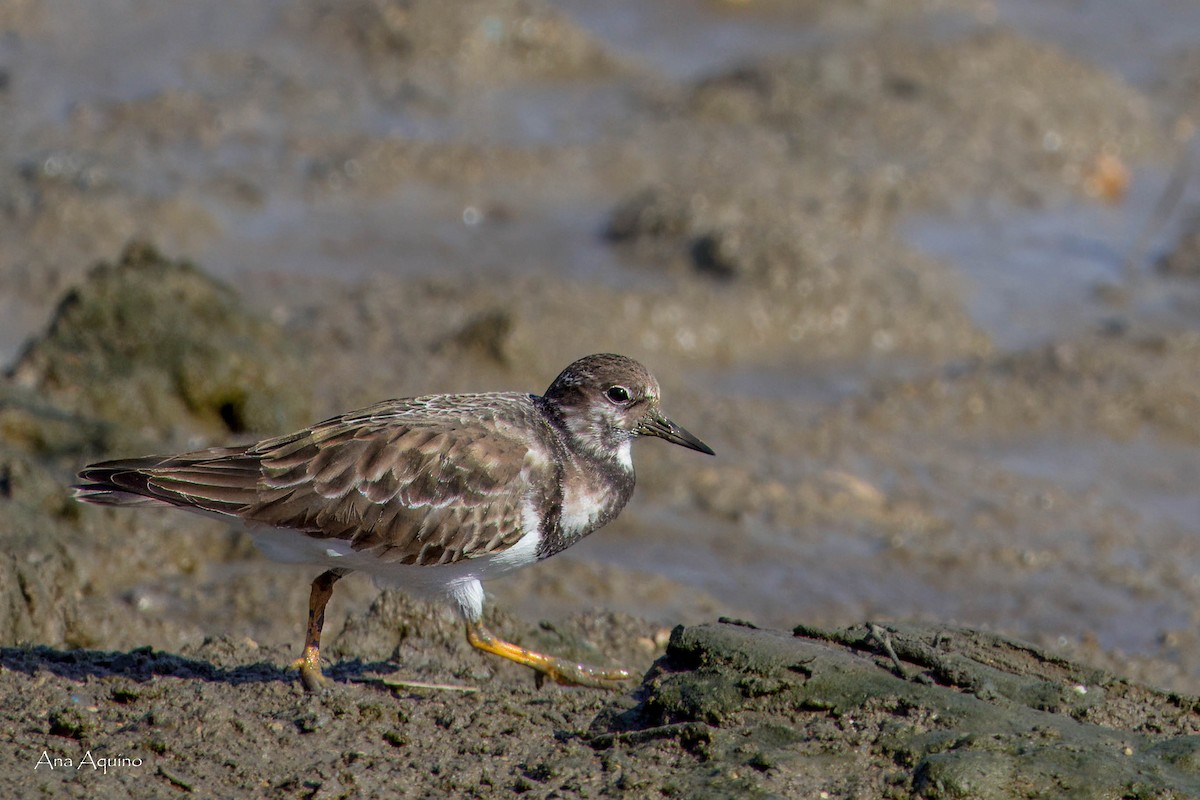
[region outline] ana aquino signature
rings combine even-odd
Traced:
[[[34,766],[35,771],[42,768],[46,768],[52,771],[59,769],[71,769],[77,771],[87,768],[107,774],[109,769],[141,767],[143,763],[143,759],[139,757],[130,757],[119,755],[114,757],[106,756],[94,756],[91,751],[87,750],[77,759],[65,756],[51,756],[48,751],[43,751]]]

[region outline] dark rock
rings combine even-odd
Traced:
[[[676,237],[685,235],[691,229],[692,217],[687,204],[676,194],[658,187],[650,187],[638,191],[621,202],[613,209],[604,232],[607,239],[617,242],[627,242],[649,237]]]
[[[168,260],[147,244],[130,244],[117,263],[96,265],[82,284],[63,297],[45,333],[29,342],[9,373],[17,384],[37,391],[66,412],[162,440],[184,432],[215,437],[244,432],[276,433],[308,422],[308,393],[295,385],[296,358],[280,328],[243,307],[232,289],[210,278],[188,262]]]
[[[787,285],[806,269],[808,261],[791,230],[756,218],[754,213],[735,206],[723,209],[711,209],[703,196],[690,197],[676,190],[654,187],[637,192],[618,204],[612,212],[604,233],[608,240],[618,245],[636,247],[641,259],[663,266],[684,264],[698,274],[717,279],[745,279],[775,287]]]
[[[593,746],[604,749],[620,741],[628,748],[646,747],[659,740],[677,740],[682,748],[738,772],[751,791],[774,791],[799,757],[838,761],[838,771],[855,763],[874,774],[878,792],[901,783],[922,798],[982,798],[1126,796],[1135,787],[1148,796],[1195,796],[1200,790],[1197,736],[1170,737],[1169,730],[1188,730],[1190,713],[1168,694],[1135,685],[1098,670],[1081,667],[1014,640],[970,630],[914,625],[895,626],[886,632],[869,625],[828,632],[801,627],[793,635],[728,623],[675,629],[666,652],[648,676],[636,705],[613,703],[593,723]],[[1130,702],[1150,703],[1160,711],[1155,733],[1114,723]],[[886,639],[899,660],[883,655],[880,637]],[[907,774],[888,774],[898,764]],[[831,735],[839,743],[832,749],[826,745]],[[1160,725],[1165,716],[1176,724]]]

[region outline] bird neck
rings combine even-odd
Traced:
[[[550,424],[558,433],[568,450],[576,459],[592,463],[604,472],[616,471],[632,477],[634,471],[631,455],[632,434],[612,428],[586,414],[571,414],[558,404],[541,397],[534,397],[534,402]]]

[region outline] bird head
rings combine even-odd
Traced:
[[[710,455],[715,454],[706,444],[664,415],[660,409],[660,389],[657,380],[642,364],[630,358],[613,354],[598,354],[579,359],[567,366],[547,389],[545,397],[560,412],[563,423],[581,446],[598,456],[628,461],[629,443],[638,436],[653,436]]]

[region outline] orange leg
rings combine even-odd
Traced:
[[[531,651],[497,638],[479,621],[468,621],[466,628],[467,638],[470,644],[479,649],[529,667],[560,684],[585,686],[595,688],[616,689],[621,688],[620,684],[633,678],[631,673],[623,669],[608,669],[595,667]]]
[[[317,692],[326,680],[320,668],[320,640],[325,618],[325,608],[332,596],[334,584],[352,570],[330,569],[317,577],[312,583],[310,595],[308,619],[303,656],[292,663],[291,667],[299,670],[301,682],[307,692]]]

